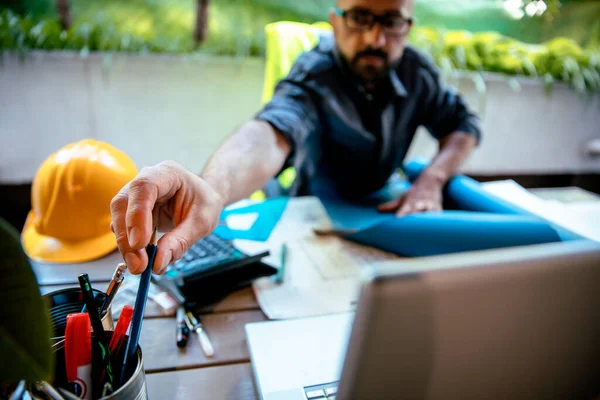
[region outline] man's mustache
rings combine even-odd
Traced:
[[[383,51],[379,49],[368,48],[358,53],[357,53],[353,59],[353,63],[356,63],[360,58],[369,56],[378,57],[382,59],[386,62],[388,61],[388,54]]]

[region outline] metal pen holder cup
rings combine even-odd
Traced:
[[[125,383],[115,391],[109,395],[103,397],[99,397],[100,400],[147,400],[148,396],[143,361],[143,355],[139,344],[136,353],[136,361],[135,365],[128,364],[127,372],[124,377]],[[67,380],[66,373],[64,344],[58,346],[55,352],[55,372],[53,385],[68,390],[69,384]],[[112,337],[113,331],[105,331],[108,341]],[[95,338],[92,336],[93,345],[95,346]]]
[[[85,303],[81,289],[77,287],[73,287],[48,293],[42,296],[48,309],[53,331],[53,337],[57,338],[64,336],[66,325],[66,319],[69,314],[80,313]],[[101,316],[102,324],[105,330],[114,330],[114,322],[110,306],[107,311]],[[94,297],[98,306],[99,311],[106,297],[105,293],[99,290],[93,289]]]

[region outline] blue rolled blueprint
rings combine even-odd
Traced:
[[[520,215],[531,215],[529,212],[500,198],[488,192],[475,179],[460,175],[451,179],[444,189],[444,198],[451,203],[454,208],[465,211],[476,211],[494,213]],[[420,160],[408,162],[403,168],[404,172],[411,182],[416,180],[422,171],[428,164]]]
[[[463,211],[472,211],[510,215],[518,215],[534,217],[546,222],[558,233],[562,240],[579,240],[585,238],[560,226],[544,220],[540,217],[529,212],[488,192],[482,187],[480,183],[473,179],[463,175],[459,175],[452,178],[448,183],[444,189],[444,196],[445,200],[452,208]],[[405,174],[411,182],[415,181],[429,162],[420,160],[413,160],[402,167]]]
[[[335,228],[340,229],[358,229],[358,232],[343,236],[347,239],[394,253],[401,256],[416,257],[517,246],[557,242],[579,237],[487,192],[478,182],[465,176],[458,176],[451,179],[444,189],[444,200],[455,210],[417,214],[398,218],[391,214],[382,214],[377,209],[377,205],[400,196],[411,186],[406,182],[399,182],[359,201],[349,201],[341,197],[329,188],[319,186],[316,194],[324,204]],[[427,165],[426,162],[413,161],[405,165],[404,172],[412,183]]]
[[[499,248],[557,242],[561,241],[559,234],[547,223],[539,218],[526,216],[475,212],[445,211],[411,215],[400,218],[391,218],[365,229],[344,237],[348,239],[366,245],[372,246],[401,256],[416,257]]]
[[[402,181],[398,181],[363,199],[357,200],[349,200],[342,197],[330,187],[320,186],[314,188],[314,193],[320,200],[324,206],[332,222],[332,226],[336,229],[365,229],[391,218],[395,218],[394,214],[388,213],[382,213],[378,211],[377,206],[381,204],[401,196],[410,186],[409,182]]]

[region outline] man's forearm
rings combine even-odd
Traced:
[[[443,186],[449,179],[457,173],[460,167],[469,156],[476,145],[477,141],[473,135],[462,132],[454,132],[441,140],[439,151],[430,164],[421,174],[416,183],[422,184]]]
[[[227,139],[211,157],[204,168],[200,176],[212,186],[222,197],[225,205],[229,204],[247,197],[255,191],[261,188],[280,171],[290,151],[290,146],[283,136],[276,131],[269,123],[262,121],[250,121],[243,125]]]

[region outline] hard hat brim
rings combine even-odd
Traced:
[[[94,238],[76,241],[70,241],[62,240],[40,234],[35,228],[33,222],[33,213],[30,211],[21,235],[21,240],[24,250],[29,258],[38,261],[57,263],[76,263],[94,260],[110,253],[117,249],[117,243],[114,235],[110,230],[106,233]]]

